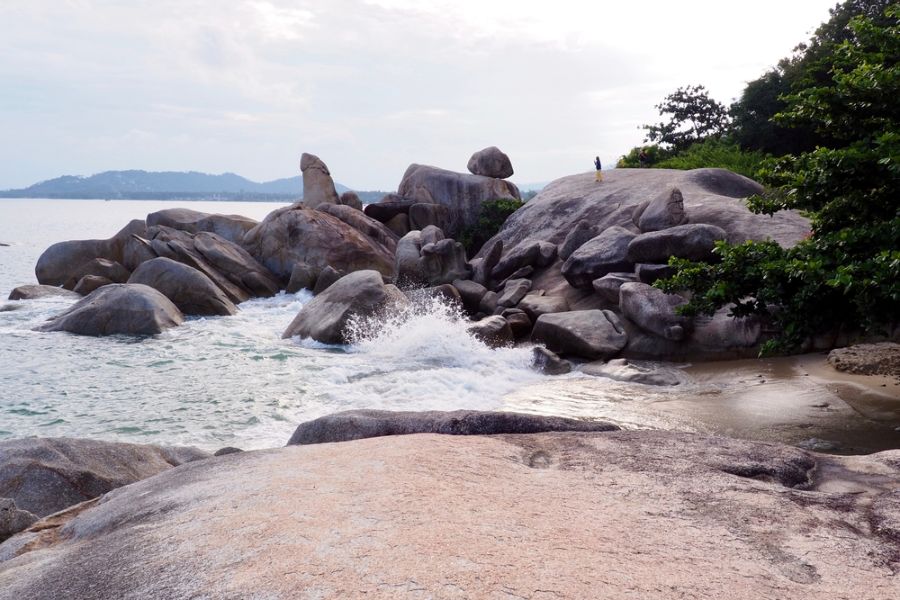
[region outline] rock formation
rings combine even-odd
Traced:
[[[314,155],[303,152],[300,165],[303,183],[303,206],[313,209],[323,204],[341,204],[341,200],[336,191],[330,172],[324,162]]]
[[[158,257],[139,266],[127,282],[133,284],[143,284],[158,290],[168,298],[186,315],[210,316],[215,315],[234,315],[238,310],[220,288],[215,285],[206,275],[187,265],[162,257]]]
[[[514,174],[513,168],[509,157],[494,145],[474,153],[468,161],[467,168],[471,174],[502,179],[510,177]]]

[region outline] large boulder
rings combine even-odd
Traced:
[[[303,307],[282,335],[283,338],[299,337],[312,339],[323,343],[339,344],[348,342],[346,327],[352,317],[371,315],[383,309],[396,298],[385,286],[381,275],[373,270],[361,270],[346,275],[333,284]]]
[[[247,232],[258,224],[256,220],[238,215],[209,214],[185,208],[171,208],[148,214],[146,221],[147,227],[162,225],[191,233],[208,232],[214,233],[231,242],[239,244]]]
[[[403,411],[364,410],[357,409],[332,414],[298,425],[287,445],[304,445],[341,442],[377,437],[430,433],[448,435],[467,435],[530,434],[544,432],[574,431],[589,432],[607,432],[617,430],[616,426],[603,422],[578,420],[567,418],[507,412],[461,410],[448,412],[436,411],[409,412]]]
[[[59,287],[47,285],[39,285],[30,284],[28,285],[18,286],[11,291],[8,298],[10,300],[30,300],[47,297],[61,297],[74,299],[78,299],[80,295],[73,291]]]
[[[395,257],[395,270],[397,283],[402,287],[413,287],[425,285],[425,278],[420,261],[422,244],[422,231],[410,231],[398,241]]]
[[[537,319],[532,335],[532,341],[545,344],[548,349],[566,355],[573,355],[591,359],[608,359],[618,354],[627,345],[627,335],[623,326],[618,317],[613,312],[606,310],[585,310],[543,314]]]
[[[635,238],[635,234],[625,228],[617,226],[612,226],[582,245],[572,253],[562,266],[562,274],[573,287],[585,289],[591,288],[594,280],[602,277],[608,273],[631,270],[635,263],[627,257],[629,245]]]
[[[186,315],[210,316],[219,315],[234,315],[238,310],[220,288],[201,272],[187,265],[163,257],[159,257],[139,265],[127,283],[143,284],[158,290],[168,298]]]
[[[425,203],[418,203],[409,207],[408,217],[409,221],[408,225],[411,230],[421,230],[429,226],[435,226],[443,230],[448,228],[451,224],[450,219],[450,210],[445,206],[439,204]]]
[[[390,229],[379,221],[367,216],[360,211],[350,206],[345,205],[321,204],[317,210],[327,213],[339,219],[363,234],[376,241],[383,246],[390,252],[395,252],[399,237]]]
[[[239,453],[184,465],[109,493],[100,503],[6,542],[0,549],[1,600],[223,598],[500,598],[709,598],[785,600],[855,598],[896,599],[897,522],[900,517],[898,452],[849,457],[827,456],[782,445],[668,431],[614,431],[599,433],[571,432],[481,436],[418,435],[385,437]],[[351,424],[336,431],[360,435]]]
[[[117,262],[103,258],[96,258],[83,263],[76,268],[72,270],[70,277],[63,283],[63,287],[74,291],[77,284],[86,276],[96,276],[101,277],[113,283],[122,283],[126,282],[131,274],[129,270]]]
[[[460,296],[464,308],[471,313],[477,312],[481,300],[488,291],[483,285],[471,280],[459,280],[453,280],[452,284],[457,290]]]
[[[316,208],[323,204],[341,204],[340,198],[337,193],[330,172],[324,162],[315,155],[302,153],[300,167],[302,172],[303,190],[303,204],[309,208]]]
[[[60,242],[52,245],[43,252],[37,262],[35,269],[36,278],[41,285],[61,286],[71,280],[71,288],[87,272],[83,272],[76,278],[72,278],[84,264],[99,258],[118,263],[130,270],[136,267],[124,258],[128,251],[129,246],[140,243],[133,239],[133,235],[144,236],[146,232],[146,223],[142,220],[134,220],[110,238],[105,240],[77,240]]]
[[[504,285],[497,301],[498,306],[506,308],[514,307],[519,304],[530,290],[532,286],[532,282],[527,279],[510,279]]]
[[[407,170],[398,188],[398,194],[403,197],[412,199],[419,203],[441,204],[449,209],[449,224],[444,231],[450,238],[458,235],[465,227],[475,225],[479,217],[481,205],[484,201],[502,199],[520,199],[519,189],[513,184],[504,180],[477,175],[458,173],[428,166],[413,164]]]
[[[322,211],[310,209],[300,203],[271,212],[257,227],[246,234],[242,245],[255,259],[284,281],[288,280],[295,264],[304,263],[315,269],[322,269],[329,265],[340,271],[349,272],[371,268],[391,278],[394,272],[394,253],[377,241],[333,216]]]
[[[638,277],[635,273],[625,272],[609,273],[593,281],[592,286],[596,293],[600,297],[606,302],[615,306],[619,306],[620,288],[623,284],[638,281]]]
[[[0,498],[12,498],[19,510],[25,510],[41,517],[63,510],[71,506],[100,496],[114,489],[152,476],[181,464],[209,457],[209,453],[190,447],[178,447],[130,444],[71,438],[23,438],[0,442]]]
[[[471,174],[503,179],[513,176],[514,172],[511,162],[508,156],[495,146],[491,146],[474,153],[470,158],[467,164],[467,168]]]
[[[278,293],[281,287],[280,282],[274,274],[255,259],[243,248],[214,233],[206,232],[201,232],[193,236],[193,246],[209,264],[234,284],[249,292],[254,297],[271,297]]]
[[[497,315],[493,315],[484,318],[472,324],[467,327],[467,332],[487,345],[494,348],[504,347],[513,345],[515,337],[510,324],[504,317]]]
[[[680,190],[674,187],[660,194],[646,205],[636,220],[636,224],[642,232],[658,231],[687,223],[688,219],[684,206],[684,199]]]
[[[580,221],[570,230],[558,248],[558,257],[564,261],[570,257],[574,252],[584,244],[594,238],[600,233],[594,225],[584,221]]]
[[[691,331],[692,323],[690,318],[676,314],[676,309],[687,302],[684,298],[676,294],[667,294],[659,289],[643,283],[631,282],[620,286],[620,299],[619,306],[624,316],[643,330],[663,338],[674,341],[683,341]]]
[[[422,245],[419,261],[421,272],[426,283],[432,286],[444,284],[460,279],[468,279],[471,275],[471,269],[466,260],[465,250],[462,244],[452,239],[443,239],[433,243]]]
[[[727,234],[723,229],[714,225],[704,224],[687,224],[642,234],[633,238],[627,246],[627,260],[633,263],[666,263],[671,256],[697,261],[709,260],[712,256],[712,252],[717,241],[726,240]]]
[[[51,319],[36,330],[45,332],[64,331],[80,335],[101,336],[120,334],[131,335],[155,335],[171,327],[180,325],[183,321],[183,315],[179,310],[168,298],[158,291],[148,286],[139,284],[111,284],[98,289],[78,302],[65,312]]]

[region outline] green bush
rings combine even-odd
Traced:
[[[617,163],[616,168],[640,168],[640,164],[639,155],[642,150],[646,153],[648,158],[647,163],[648,166],[656,166],[658,162],[667,159],[673,155],[673,151],[662,148],[655,144],[651,144],[632,148],[627,155],[621,157]]]
[[[662,160],[655,167],[687,170],[699,168],[724,168],[755,180],[767,156],[760,152],[741,150],[738,145],[723,139],[710,138],[692,145],[685,150]]]
[[[483,202],[480,209],[478,221],[475,225],[465,228],[460,235],[458,241],[462,243],[469,257],[474,256],[489,239],[498,233],[505,222],[513,213],[524,205],[523,201],[511,199],[498,199]]]

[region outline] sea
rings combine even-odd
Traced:
[[[13,302],[5,300],[14,286],[35,283],[34,267],[40,254],[53,243],[73,239],[109,238],[131,220],[165,208],[184,206],[203,212],[244,215],[259,220],[285,204],[261,202],[203,202],[0,199],[0,244],[0,286],[0,439],[30,436],[70,436],[129,442],[194,445],[211,451],[226,446],[254,449],[284,445],[298,423],[333,412],[357,408],[408,410],[501,409],[505,394],[545,377],[530,369],[530,348],[490,349],[470,336],[455,310],[436,302],[418,306],[385,322],[362,320],[354,324],[354,344],[331,347],[308,340],[282,339],[282,332],[312,296],[308,291],[243,302],[236,316],[188,318],[184,325],[152,337],[91,337],[34,331],[35,327],[71,306],[73,300],[52,298]]]

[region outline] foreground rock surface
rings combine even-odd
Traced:
[[[72,519],[45,520],[0,546],[0,585],[2,600],[77,598],[345,598],[349,597],[520,598],[869,598],[883,600],[898,597],[900,582],[897,577],[900,459],[897,451],[855,458],[826,457],[783,446],[667,432],[562,433],[484,437],[417,435],[239,453],[186,465],[113,492]]]
[[[849,347],[832,350],[828,356],[829,363],[839,371],[862,375],[885,375],[900,378],[900,344],[888,342],[871,344],[859,344]]]
[[[98,289],[78,302],[65,312],[51,319],[36,330],[45,332],[64,331],[80,335],[103,336],[120,334],[127,335],[154,335],[183,323],[183,314],[165,295],[150,287],[142,284],[110,284]]]

